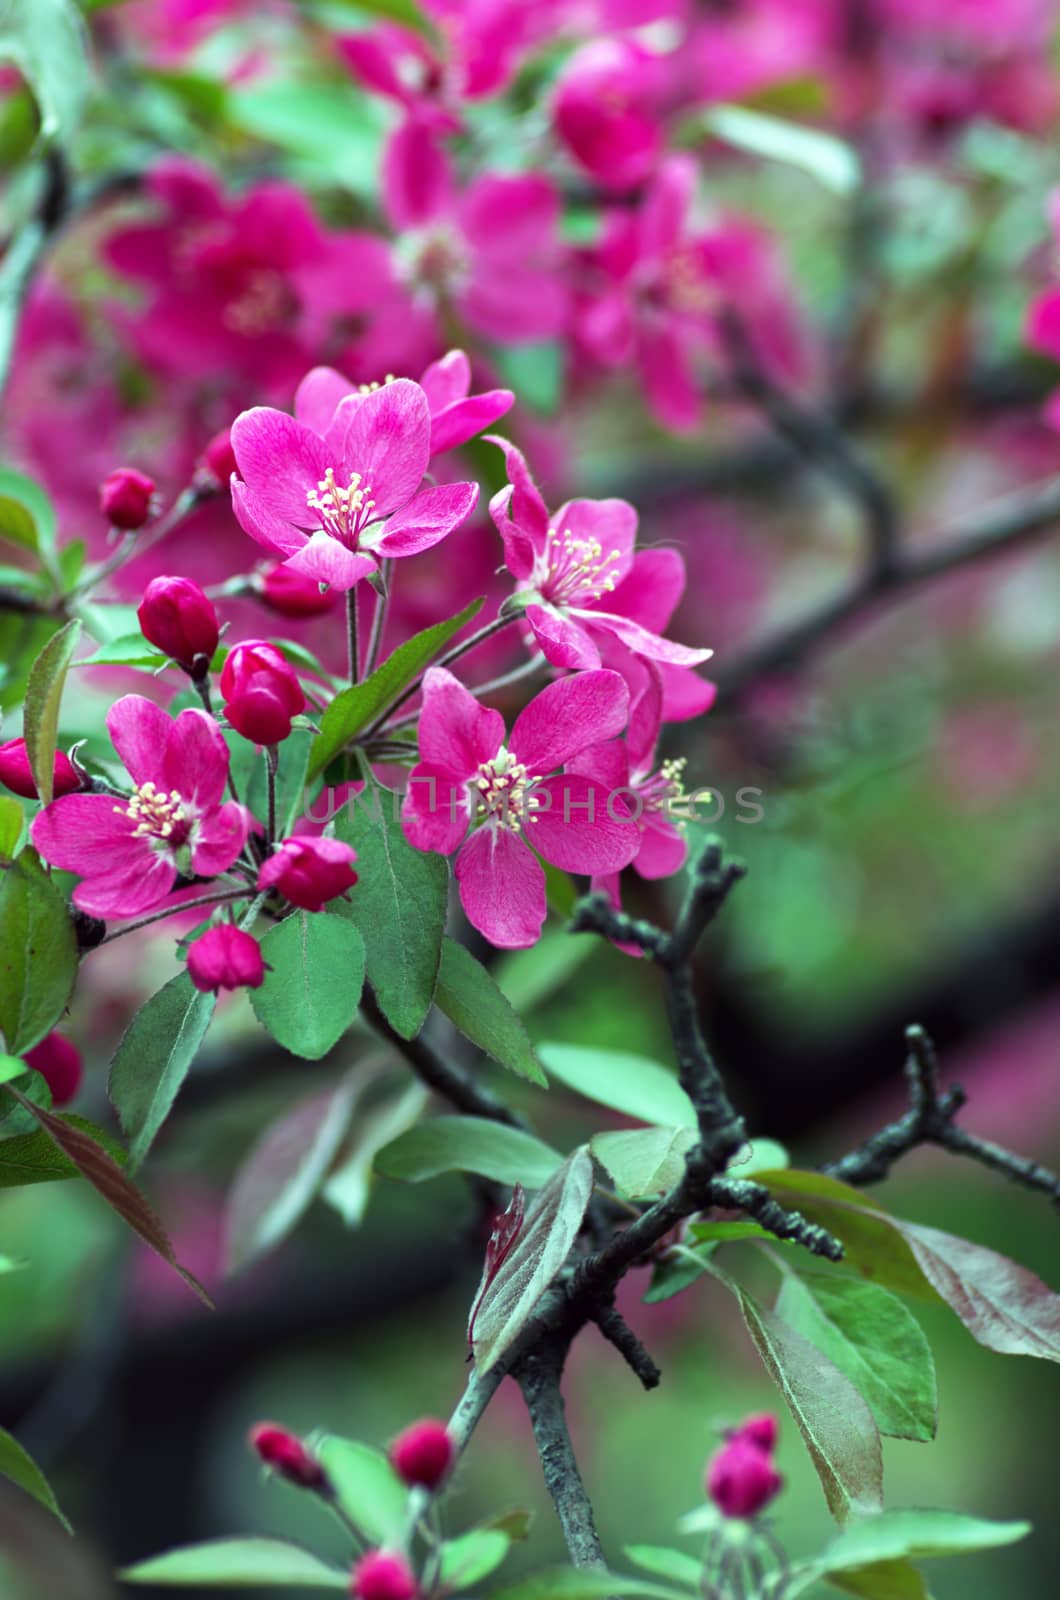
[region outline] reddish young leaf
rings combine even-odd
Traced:
[[[523,1225],[525,1214],[525,1192],[522,1185],[517,1183],[513,1189],[511,1200],[505,1211],[497,1214],[486,1248],[483,1274],[469,1314],[468,1333],[469,1346],[473,1346],[475,1321],[478,1309],[486,1292],[513,1246]]]
[[[178,1263],[173,1247],[163,1225],[146,1198],[115,1161],[100,1145],[80,1128],[37,1105],[8,1084],[3,1086],[36,1120],[65,1156],[135,1232],[170,1265],[209,1308],[213,1310],[213,1304],[207,1292],[194,1276]]]

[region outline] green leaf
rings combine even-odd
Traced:
[[[10,469],[0,467],[0,538],[36,554],[54,551],[57,524],[55,510],[45,491],[32,479]],[[3,19],[3,12],[0,8],[0,23]]]
[[[593,1188],[593,1164],[586,1147],[579,1147],[563,1162],[528,1207],[523,1225],[506,1257],[492,1279],[485,1281],[476,1297],[471,1330],[475,1361],[480,1372],[485,1372],[509,1349],[534,1311],[538,1301],[562,1269],[582,1225]]]
[[[314,743],[307,775],[310,780],[318,776],[353,737],[374,721],[423,670],[454,635],[482,609],[484,597],[471,603],[456,615],[432,626],[404,642],[366,680],[340,692],[327,708],[321,722],[321,731]]]
[[[0,1086],[4,1083],[25,1075],[27,1071],[27,1063],[19,1057],[3,1054],[0,1058]]]
[[[690,1235],[698,1241],[709,1244],[737,1242],[748,1239],[766,1240],[776,1244],[776,1238],[758,1224],[746,1221],[720,1221],[714,1222],[692,1224],[689,1229]]]
[[[335,820],[335,836],[352,845],[358,854],[357,869],[360,877],[348,903],[338,903],[335,909],[361,931],[367,952],[367,976],[383,1013],[397,1033],[407,1039],[414,1037],[422,1026],[432,1003],[440,960],[447,907],[448,867],[443,856],[414,849],[403,837],[396,794],[373,784]]]
[[[662,1303],[687,1289],[709,1270],[706,1252],[696,1252],[686,1248],[657,1260],[653,1266],[651,1284],[642,1297],[643,1304]]]
[[[123,1171],[115,1159],[77,1119],[58,1116],[32,1102],[8,1084],[1,1092],[14,1096],[23,1109],[30,1110],[43,1130],[108,1204],[188,1285],[209,1306],[213,1306],[208,1295],[192,1274],[180,1265],[164,1227],[143,1194]]]
[[[317,1445],[315,1453],[333,1485],[339,1506],[371,1544],[385,1545],[402,1541],[407,1513],[408,1491],[384,1455],[360,1442],[329,1434]]]
[[[429,1100],[428,1090],[414,1081],[400,1094],[358,1115],[335,1168],[322,1190],[322,1198],[338,1212],[348,1226],[358,1226],[364,1217],[370,1194],[374,1160],[380,1150],[417,1122]]]
[[[264,1586],[330,1590],[348,1593],[349,1575],[328,1566],[311,1553],[284,1541],[265,1538],[230,1538],[179,1548],[149,1559],[124,1570],[119,1575],[125,1582],[181,1587],[199,1586],[224,1587]]]
[[[196,990],[186,972],[180,973],[144,1003],[125,1030],[110,1066],[108,1092],[130,1144],[130,1165],[133,1170],[141,1163],[170,1111],[208,1029],[216,1001],[215,995]]]
[[[698,119],[707,133],[743,151],[800,168],[836,194],[848,195],[856,189],[861,178],[858,155],[851,145],[822,130],[783,120],[763,112],[736,105],[718,105],[705,110]]]
[[[624,1554],[634,1565],[658,1576],[671,1579],[690,1586],[698,1593],[703,1583],[703,1562],[679,1549],[649,1545],[633,1545],[624,1547]]]
[[[0,869],[0,1029],[8,1052],[18,1056],[40,1041],[58,1022],[72,993],[78,970],[76,938],[65,900],[44,871],[33,849],[25,848],[14,863]]]
[[[296,1103],[268,1128],[253,1147],[236,1176],[226,1207],[223,1256],[226,1272],[233,1273],[284,1239],[309,1207],[346,1134],[362,1084],[351,1073],[336,1085]]]
[[[894,1295],[877,1285],[848,1275],[817,1272],[804,1276],[786,1273],[775,1309],[779,1317],[823,1352],[854,1384],[869,1405],[880,1431],[894,1437],[925,1441],[934,1438],[937,1424],[937,1393],[934,1364],[927,1339],[914,1317]]]
[[[106,664],[123,664],[157,669],[166,665],[168,659],[165,654],[152,648],[140,632],[119,635],[100,646],[90,656],[82,658],[77,664],[78,668]]]
[[[494,351],[494,359],[503,383],[518,394],[520,401],[536,411],[548,415],[556,411],[563,397],[565,378],[564,348],[561,342],[553,340],[528,344],[497,346]]]
[[[605,1132],[594,1135],[590,1143],[591,1152],[607,1170],[619,1190],[631,1200],[654,1199],[670,1191],[679,1182],[685,1171],[685,1155],[697,1142],[697,1132],[687,1127],[677,1128],[654,1128]]]
[[[677,1126],[696,1127],[695,1113],[690,1101],[674,1075],[658,1063],[640,1056],[585,1046],[548,1043],[539,1046],[538,1053],[550,1075],[587,1098],[642,1121],[670,1128]]]
[[[588,957],[599,949],[599,941],[591,934],[571,935],[565,929],[546,927],[540,940],[530,949],[503,954],[493,972],[499,988],[520,1013],[525,1013],[556,993],[573,978]]]
[[[28,758],[41,802],[46,805],[53,799],[54,761],[57,743],[59,708],[68,670],[81,633],[81,622],[75,619],[68,623],[50,638],[31,668],[26,690],[24,718],[24,731]]]
[[[914,1566],[904,1561],[877,1562],[843,1573],[825,1575],[825,1581],[842,1592],[860,1597],[864,1600],[931,1600],[924,1578]]]
[[[466,948],[449,938],[444,938],[434,1002],[463,1035],[501,1065],[521,1076],[544,1087],[547,1083],[522,1020],[498,986],[489,971]]]
[[[854,1511],[872,1510],[882,1505],[882,1458],[879,1434],[868,1405],[848,1378],[811,1343],[785,1324],[780,1318],[758,1306],[749,1294],[723,1277],[737,1294],[748,1330],[761,1358],[783,1394],[807,1446],[832,1513],[840,1522]]]
[[[847,1265],[891,1288],[923,1298],[945,1301],[980,1344],[999,1353],[1034,1356],[1055,1361],[1060,1360],[1060,1297],[1030,1271],[978,1244],[889,1215],[858,1191],[820,1174],[788,1171],[757,1176],[782,1202],[796,1207],[812,1221],[819,1221],[843,1241]]]
[[[511,1541],[502,1530],[481,1528],[472,1530],[461,1536],[444,1542],[440,1554],[440,1578],[446,1589],[463,1589],[486,1578],[502,1564],[508,1553]]]
[[[789,1158],[786,1149],[774,1140],[756,1138],[745,1146],[731,1159],[726,1168],[727,1173],[739,1178],[750,1177],[764,1171],[775,1171],[789,1166]]]
[[[370,17],[377,17],[398,23],[431,39],[436,38],[436,28],[415,0],[338,0],[339,4]]]
[[[259,1021],[284,1048],[306,1059],[320,1059],[338,1042],[356,1015],[363,987],[365,968],[365,948],[359,931],[342,917],[326,912],[309,913],[301,909],[270,930],[261,941],[262,955],[269,970],[261,987],[250,991],[250,1003]]]
[[[68,1180],[81,1176],[79,1168],[63,1154],[50,1136],[37,1126],[31,1131],[0,1140],[0,1188],[20,1187],[35,1183]],[[121,1162],[124,1158],[124,1151],[105,1131],[83,1118],[69,1114],[61,1114],[58,1120],[85,1134]],[[16,1108],[17,1114],[32,1124],[33,1116]],[[39,1104],[26,1092],[25,1098]]]
[[[451,1115],[434,1118],[403,1133],[380,1151],[375,1160],[376,1171],[391,1178],[417,1183],[450,1171],[471,1172],[511,1186],[519,1182],[529,1189],[540,1189],[561,1164],[563,1157],[530,1133],[483,1118]]]
[[[30,1495],[55,1516],[70,1534],[74,1531],[60,1508],[49,1483],[32,1458],[10,1433],[0,1427],[0,1473]]]
[[[354,84],[273,80],[255,86],[230,90],[227,99],[227,118],[232,126],[283,148],[296,158],[298,174],[314,182],[329,181],[364,199],[372,200],[385,129],[385,112],[370,96],[358,91]]]
[[[14,797],[3,794],[0,798],[0,868],[13,861],[17,852],[25,820],[22,808]]]
[[[1031,1525],[1024,1521],[999,1522],[947,1511],[914,1509],[885,1511],[875,1516],[852,1522],[828,1546],[820,1559],[825,1570],[836,1571],[873,1561],[907,1558],[919,1560],[995,1548],[1019,1541],[1031,1531]]]
[[[73,0],[0,0],[0,59],[13,61],[33,90],[40,108],[42,136],[69,142],[79,122],[89,85],[86,26]]]

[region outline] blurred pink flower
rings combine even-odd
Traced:
[[[626,190],[646,181],[655,167],[664,149],[663,109],[666,97],[668,73],[665,61],[634,39],[626,37],[598,38],[578,49],[567,62],[557,80],[553,102],[553,119],[556,133],[576,162],[595,180],[611,190]]]

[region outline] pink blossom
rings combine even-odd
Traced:
[[[280,553],[292,570],[347,591],[387,558],[409,556],[436,544],[467,518],[478,498],[478,485],[464,482],[419,490],[430,458],[431,421],[427,396],[418,384],[400,378],[368,394],[350,396],[339,404],[325,437],[286,413],[260,407],[241,413],[232,427],[232,441],[241,477],[232,479],[233,507],[243,529],[263,545]]]
[[[664,142],[662,113],[666,84],[666,64],[657,55],[629,37],[597,38],[573,53],[557,80],[553,108],[556,131],[572,156],[595,180],[611,190],[626,190],[647,180],[662,153]]]
[[[708,1494],[725,1517],[744,1519],[754,1517],[772,1501],[782,1488],[783,1480],[773,1463],[770,1455],[745,1438],[738,1435],[727,1441],[710,1461],[706,1485]]]
[[[425,674],[419,736],[420,761],[411,774],[403,809],[405,834],[416,848],[457,855],[455,867],[463,907],[471,923],[499,948],[522,948],[537,942],[546,914],[545,875],[535,853],[565,871],[592,873],[619,871],[637,852],[641,840],[624,803],[592,779],[579,775],[551,776],[593,742],[619,734],[628,714],[628,692],[620,675],[605,671],[580,673],[547,686],[519,715],[508,738],[501,713],[483,706],[449,671],[434,667]]]
[[[418,381],[427,398],[431,422],[430,453],[433,457],[466,442],[509,411],[516,400],[513,391],[495,388],[472,396],[470,363],[462,350],[451,350],[445,357],[429,365]],[[294,416],[322,436],[327,437],[339,404],[350,397],[364,397],[372,388],[354,385],[333,368],[316,367],[303,379],[295,395]]]
[[[510,484],[493,497],[489,509],[504,542],[506,564],[525,601],[525,619],[547,660],[564,668],[593,668],[601,665],[600,635],[617,639],[627,650],[644,658],[688,669],[711,657],[711,649],[692,649],[667,640],[631,616],[627,600],[634,595],[651,597],[659,552],[634,553],[638,517],[632,505],[621,499],[567,501],[551,518],[521,453],[505,440],[492,439],[504,450]]]
[[[317,912],[329,901],[344,894],[358,882],[358,875],[351,864],[358,858],[353,848],[337,839],[299,836],[285,839],[261,867],[258,879],[258,889],[277,889],[291,904],[308,911]]]
[[[181,874],[211,877],[227,869],[240,856],[250,821],[242,806],[221,801],[228,776],[229,753],[218,725],[203,711],[187,708],[175,720],[149,700],[130,694],[114,703],[106,718],[109,735],[135,786],[130,798],[106,794],[69,794],[53,802],[36,817],[30,831],[34,844],[47,863],[82,876],[72,896],[76,907],[100,918],[131,917],[162,905]]]
[[[215,992],[220,989],[233,990],[240,987],[257,988],[264,982],[265,966],[258,941],[249,933],[229,923],[220,923],[211,927],[191,944],[187,958],[188,973],[194,986],[202,992]]]

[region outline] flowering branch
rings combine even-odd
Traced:
[[[857,1187],[885,1179],[898,1159],[919,1146],[933,1143],[958,1154],[965,1155],[1025,1186],[1049,1195],[1055,1207],[1060,1210],[1060,1177],[1032,1160],[1017,1155],[954,1126],[954,1117],[966,1102],[965,1092],[958,1084],[940,1092],[937,1056],[931,1039],[922,1028],[913,1025],[905,1031],[909,1050],[904,1070],[909,1087],[910,1109],[900,1118],[869,1138],[856,1150],[821,1169],[831,1175]]]

